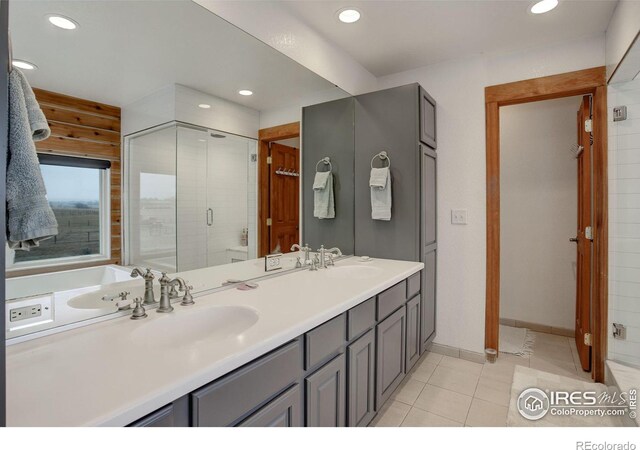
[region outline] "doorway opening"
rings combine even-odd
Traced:
[[[292,245],[300,242],[300,122],[285,124],[259,130],[259,137],[258,160],[259,164],[258,175],[258,215],[259,219],[258,236],[258,257],[272,253],[289,252]]]
[[[586,378],[590,369],[590,353],[582,338],[590,329],[590,324],[582,321],[589,318],[591,277],[591,242],[582,231],[591,226],[591,133],[584,128],[591,118],[591,95],[577,96],[512,105],[502,108],[500,116],[500,158],[501,174],[500,185],[501,207],[500,255],[502,271],[500,279],[500,322],[499,345],[502,353],[518,354],[521,358],[520,363],[533,368],[573,378]]]
[[[592,378],[599,382],[604,381],[604,362],[606,357],[607,301],[607,123],[605,67],[598,67],[579,71],[487,87],[485,91],[486,122],[487,188],[487,264],[485,326],[485,347],[500,350],[500,326],[501,312],[501,278],[507,270],[506,262],[502,261],[501,244],[503,238],[502,221],[502,207],[508,205],[508,198],[501,199],[501,155],[501,115],[508,106],[577,96],[581,98],[578,115],[579,125],[585,131],[578,134],[575,150],[577,163],[576,172],[576,212],[578,233],[569,236],[577,244],[575,269],[576,279],[575,343],[582,369],[592,369]],[[542,240],[546,237],[536,229],[521,229],[519,239]],[[526,260],[529,255],[522,253],[521,258]],[[578,145],[584,149],[578,154]]]

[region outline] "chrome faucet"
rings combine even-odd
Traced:
[[[132,278],[141,277],[145,280],[144,304],[148,305],[156,303],[154,295],[153,286],[153,281],[155,277],[152,272],[150,268],[147,268],[145,273],[144,271],[137,267],[132,270],[131,275]]]
[[[319,268],[326,268],[330,265],[334,265],[332,256],[330,257],[330,261],[327,265],[327,254],[333,255],[335,254],[337,258],[343,255],[340,249],[336,247],[329,249],[325,249],[323,244],[321,248],[316,251],[320,254]]]
[[[193,289],[185,280],[179,277],[174,278],[172,281],[164,271],[159,281],[161,287],[160,302],[156,312],[163,313],[167,313],[173,311],[174,309],[171,305],[171,291],[173,291],[176,285],[181,292],[185,292],[180,305],[187,306],[195,303],[190,291]]]
[[[305,266],[311,264],[310,253],[311,249],[307,243],[303,247],[298,244],[293,244],[291,247],[290,251],[298,250],[299,251],[303,251],[304,253],[304,261],[303,265]]]

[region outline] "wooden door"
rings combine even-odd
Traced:
[[[269,167],[269,202],[271,225],[269,240],[269,249],[270,253],[283,252],[289,252],[292,245],[299,242],[299,216],[300,154],[298,149],[273,142],[270,146],[271,163]]]
[[[585,343],[585,336],[591,333],[590,319],[591,313],[591,266],[592,244],[591,236],[587,236],[586,230],[591,227],[592,210],[591,153],[591,133],[585,130],[585,121],[590,119],[590,96],[585,96],[577,114],[578,144],[584,148],[577,159],[578,191],[578,203],[577,232],[575,240],[577,247],[577,264],[576,271],[577,277],[575,338],[582,369],[589,372],[591,365],[591,346]]]

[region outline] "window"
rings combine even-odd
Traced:
[[[43,155],[38,155],[49,202],[58,222],[58,235],[40,242],[40,246],[29,251],[15,251],[14,264],[18,266],[50,265],[105,258],[109,256],[109,175],[110,161],[83,158]]]

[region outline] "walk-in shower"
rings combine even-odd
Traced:
[[[125,263],[138,265],[171,272],[190,270],[233,262],[256,257],[257,217],[257,185],[256,140],[219,131],[173,122],[125,137],[125,189],[126,197],[125,218]]]

